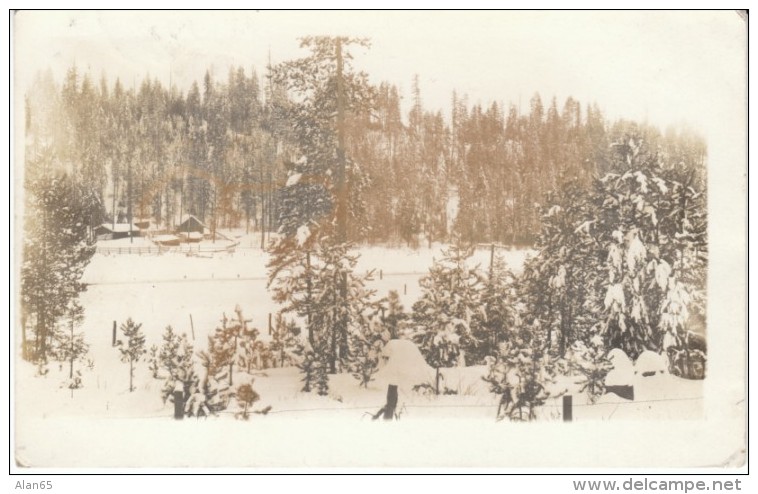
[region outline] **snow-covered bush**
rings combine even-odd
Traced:
[[[571,350],[571,368],[581,376],[580,387],[579,392],[586,392],[592,404],[601,396],[605,394],[606,386],[605,380],[609,372],[613,369],[613,365],[607,356],[607,352],[600,337],[597,334],[586,343],[579,341],[575,342]]]

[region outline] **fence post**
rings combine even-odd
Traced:
[[[268,313],[268,334],[271,335],[272,335],[272,314],[270,313]]]
[[[407,284],[404,284],[404,295],[407,295]]]
[[[395,415],[395,410],[397,405],[398,399],[398,385],[389,384],[387,392],[387,402],[384,411],[384,420],[393,420]]]
[[[114,347],[116,346],[117,326],[115,319],[113,322],[112,333],[112,346]]]
[[[195,336],[193,320],[191,313],[189,316],[190,318],[191,329],[192,337],[193,341],[195,341]]]
[[[572,422],[572,395],[563,395],[563,422]]]
[[[176,385],[173,393],[174,405],[174,419],[178,420],[182,420],[184,417],[184,395],[181,383]]]
[[[379,277],[381,281],[383,278],[383,272],[380,268]]]

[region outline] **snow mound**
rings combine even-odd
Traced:
[[[635,372],[634,365],[630,359],[623,350],[617,348],[611,350],[608,355],[608,358],[613,365],[613,369],[607,374],[605,381],[606,386],[618,386],[631,385],[633,381]]]
[[[390,340],[384,347],[380,356],[379,369],[374,377],[376,381],[385,384],[394,384],[401,388],[408,390],[417,384],[434,382],[434,370],[427,364],[417,346],[409,340]]]
[[[666,357],[657,353],[650,351],[644,351],[638,358],[635,363],[635,370],[637,375],[647,377],[658,374],[668,374],[667,370],[668,366]]]

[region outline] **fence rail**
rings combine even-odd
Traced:
[[[109,255],[114,254],[118,255],[122,254],[141,255],[156,255],[168,253],[183,253],[187,254],[198,253],[234,252],[239,244],[239,241],[234,243],[222,246],[204,246],[188,244],[177,246],[141,246],[135,247],[131,246],[127,247],[97,247],[95,251],[99,254]]]

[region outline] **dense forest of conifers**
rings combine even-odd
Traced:
[[[104,75],[98,80],[72,66],[62,81],[56,81],[51,72],[41,72],[25,96],[26,179],[53,168],[74,172],[83,185],[94,194],[99,204],[89,221],[91,227],[109,221],[127,222],[129,218],[148,218],[161,228],[172,229],[183,214],[194,214],[212,229],[238,227],[274,233],[280,224],[285,185],[303,156],[303,138],[315,143],[319,126],[305,128],[294,111],[299,104],[285,73],[269,67],[264,78],[241,67],[230,69],[225,80],[208,72],[186,91],[149,77],[127,85]],[[685,128],[661,130],[643,123],[607,120],[597,104],[584,104],[571,98],[561,102],[534,94],[524,108],[514,104],[472,104],[465,95],[451,94],[451,114],[427,110],[417,76],[413,82],[409,113],[403,116],[400,91],[390,82],[368,87],[363,105],[347,105],[345,147],[349,162],[347,183],[350,200],[349,241],[416,245],[420,242],[448,241],[455,235],[464,241],[530,245],[540,231],[540,202],[564,181],[574,177],[586,185],[608,170],[611,143],[631,132],[642,136],[666,166],[682,167],[701,191],[705,189],[706,144],[700,136]]]

